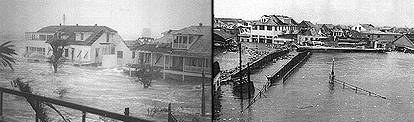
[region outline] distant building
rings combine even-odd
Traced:
[[[249,40],[247,41],[251,42],[262,43],[284,44],[288,43],[293,42],[294,38],[285,38],[288,37],[295,37],[296,39],[296,34],[298,33],[300,28],[295,20],[290,17],[286,16],[278,15],[264,15],[259,19],[261,20],[252,21],[250,24],[252,28],[251,31],[251,35]],[[288,36],[291,35],[293,36]]]
[[[297,41],[296,43],[300,45],[322,45],[324,41],[326,41],[328,37],[326,37],[318,33],[318,31],[314,28],[308,28],[306,29],[301,29],[299,33],[297,35]]]
[[[164,79],[165,78],[171,76],[170,78],[178,78],[178,80],[185,80],[189,77],[202,77],[202,72],[204,72],[206,77],[211,78],[211,53],[212,49],[211,26],[202,26],[201,24],[198,26],[192,26],[181,29],[176,31],[172,33],[172,38],[166,38],[169,43],[149,44],[145,44],[140,46],[136,48],[138,58],[141,65],[147,65],[158,68],[162,69]]]
[[[370,47],[373,48],[386,48],[387,44],[390,43],[402,35],[403,34],[398,33],[384,32],[372,30],[373,31],[369,31],[362,33],[366,35],[367,35],[368,38],[370,42]]]
[[[141,37],[136,40],[142,44],[145,44],[156,43],[155,39],[151,37]]]
[[[359,32],[363,32],[368,31],[375,30],[375,26],[374,26],[371,24],[357,24],[359,25],[355,25],[351,27],[351,30],[354,30]]]
[[[132,61],[131,57],[131,53],[128,48],[123,41],[123,39],[118,35],[117,31],[105,26],[83,26],[75,25],[71,26],[65,25],[60,25],[56,26],[50,26],[44,27],[39,30],[35,32],[26,32],[25,35],[26,40],[25,51],[23,57],[40,60],[45,60],[52,55],[52,50],[50,46],[47,42],[52,38],[55,33],[60,32],[64,34],[69,45],[65,47],[63,55],[68,61],[73,63],[80,64],[97,64],[99,65],[104,64],[109,67],[123,65]]]
[[[408,51],[412,53],[413,51],[414,53],[414,35],[412,34],[405,34],[407,35],[402,35],[390,43],[391,48],[398,51],[406,52]]]

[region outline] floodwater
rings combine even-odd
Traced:
[[[384,122],[393,121],[414,121],[414,85],[412,79],[414,79],[414,55],[402,53],[394,52],[390,53],[314,53],[305,64],[295,71],[285,83],[277,83],[273,86],[265,93],[265,97],[258,99],[250,108],[246,109],[247,104],[247,100],[235,99],[232,92],[231,85],[226,85],[222,86],[223,97],[221,99],[221,112],[218,121],[259,121],[274,122],[297,121],[336,121],[340,122],[359,121],[380,121]],[[332,61],[332,57],[335,57],[335,74],[337,79],[347,82],[386,97],[386,99],[370,96],[364,93],[357,93],[353,90],[348,88],[342,89],[342,85],[336,84],[332,90],[328,84]],[[276,63],[272,63],[261,71],[256,72],[252,77],[257,76],[262,76],[273,69],[269,67],[281,67]],[[256,88],[260,87],[260,81],[253,81]],[[244,111],[241,112],[242,107]]]
[[[110,69],[91,67],[78,67],[66,65],[59,69],[58,73],[54,74],[50,65],[46,63],[31,63],[18,61],[14,67],[16,71],[11,71],[6,68],[0,69],[0,87],[16,89],[11,87],[10,81],[19,78],[24,78],[24,81],[28,81],[33,90],[36,94],[79,104],[121,114],[123,114],[125,108],[130,108],[130,116],[160,121],[167,121],[167,112],[159,112],[152,116],[148,115],[147,109],[158,108],[167,109],[168,103],[172,103],[173,114],[180,120],[190,121],[197,116],[196,114],[201,112],[201,81],[185,82],[170,80],[158,80],[153,82],[151,88],[145,88],[132,77],[130,77],[121,70],[116,68]],[[5,94],[3,106],[5,115],[16,119],[20,121],[34,121],[35,116],[34,112],[28,103],[23,98]],[[62,113],[73,121],[80,121],[82,113],[79,111],[55,105]],[[211,96],[211,88],[208,82],[206,82],[206,107],[207,113],[211,113]],[[105,120],[95,115],[87,114],[87,120],[94,121],[101,121]],[[54,112],[50,112],[53,120],[58,122],[60,118]],[[57,92],[64,91],[60,96]],[[205,121],[205,118],[200,119]]]

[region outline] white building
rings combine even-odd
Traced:
[[[279,15],[263,15],[260,20],[250,22],[251,28],[250,39],[248,40],[249,42],[268,43],[280,44],[281,42],[292,41],[292,39],[288,38],[281,37],[282,35],[297,34],[300,28],[299,27],[297,22],[290,17]]]
[[[65,47],[63,55],[68,61],[77,64],[97,64],[99,65],[104,64],[105,67],[108,67],[124,65],[133,61],[132,57],[132,53],[125,44],[120,36],[116,31],[108,27],[104,26],[82,26],[76,25],[72,26],[64,25],[60,25],[56,26],[50,26],[44,27],[39,30],[35,32],[25,32],[26,41],[25,45],[26,49],[22,55],[27,58],[32,59],[41,60],[46,61],[48,56],[49,58],[52,54],[52,50],[51,46],[46,42],[51,39],[55,33],[60,32],[67,36],[66,40],[69,45]]]

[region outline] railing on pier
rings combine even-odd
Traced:
[[[292,74],[295,69],[307,59],[309,58],[312,53],[310,52],[303,52],[301,53],[300,53],[293,58],[284,66],[276,73],[271,76],[266,76],[266,77],[268,80],[264,86],[260,89],[259,88],[259,93],[251,100],[246,108],[247,109],[259,99],[259,98],[266,97],[264,94],[271,86],[273,82],[274,83],[276,79],[279,79],[283,74],[283,77],[281,77],[283,82]]]
[[[330,78],[329,82],[332,88],[334,87],[334,83],[337,83],[342,84],[342,88],[345,89],[345,87],[348,87],[356,91],[354,92],[357,93],[358,93],[358,91],[367,93],[370,96],[379,97],[383,99],[388,99],[384,96],[382,96],[373,92],[366,90],[362,88],[345,82],[337,79],[336,80],[334,70],[335,62],[333,57],[332,62],[332,67],[331,69]]]
[[[0,87],[0,116],[3,116],[3,94],[6,93],[18,96],[24,97],[28,99],[33,99],[40,102],[44,102],[69,108],[81,111],[82,113],[82,122],[86,122],[86,114],[89,113],[113,119],[120,120],[126,122],[152,122],[149,120],[147,120],[129,116],[129,109],[125,109],[124,115],[116,113],[98,109],[86,106],[73,103],[55,99],[42,96],[23,92],[5,88]],[[37,116],[36,119],[37,121]]]
[[[273,83],[274,82],[281,78],[282,78],[283,84],[286,80],[295,69],[307,59],[309,58],[312,53],[310,52],[302,52],[298,54],[298,55],[291,59],[291,61],[290,61],[277,72],[271,75],[271,76],[267,79]]]
[[[248,69],[252,70],[253,68],[253,70],[264,65],[265,64],[269,63],[269,62],[278,57],[284,56],[285,55],[289,53],[289,50],[284,50],[280,51],[276,51],[271,53],[270,54],[263,57],[255,61],[253,61],[249,66],[251,67]],[[246,65],[243,65],[241,71],[239,71],[232,75],[234,77],[240,76],[240,74],[244,74],[246,73],[248,68],[247,67]],[[236,69],[240,69],[238,66]]]

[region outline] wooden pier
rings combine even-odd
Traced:
[[[259,98],[266,97],[264,93],[271,87],[273,83],[280,79],[282,79],[283,82],[292,74],[295,69],[299,67],[299,65],[304,63],[310,56],[313,53],[309,52],[304,52],[300,53],[294,57],[280,69],[276,73],[271,75],[272,76],[266,76],[267,81],[268,80],[265,85],[262,86],[258,91],[259,91],[257,95],[250,100],[248,106],[245,108],[247,109],[259,99]]]

